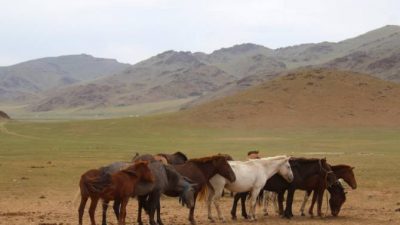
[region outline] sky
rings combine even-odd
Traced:
[[[43,57],[86,53],[96,57],[113,58],[126,63],[135,63],[167,50],[211,52],[218,49],[244,43],[256,43],[273,49],[304,43],[312,43],[326,41],[340,41],[389,24],[400,25],[400,1],[396,0],[240,0],[89,0],[0,0],[1,9],[0,18],[0,66],[6,66],[29,60]]]

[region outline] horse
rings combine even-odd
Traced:
[[[334,184],[327,189],[330,194],[329,204],[330,206],[331,211],[331,215],[335,217],[338,216],[339,213],[342,206],[346,200],[346,193],[341,183],[342,182],[338,182]]]
[[[167,196],[176,197],[177,193],[178,193],[180,197],[180,201],[184,204],[189,208],[194,207],[194,196],[195,192],[194,187],[197,184],[192,184],[186,179],[177,172],[172,166],[168,165],[164,165],[159,162],[151,162],[149,166],[156,178],[155,186],[151,189],[149,191],[147,194],[138,196],[138,200],[139,204],[137,221],[139,225],[142,225],[143,223],[141,219],[141,212],[143,207],[148,213],[149,217],[150,225],[157,225],[155,224],[163,225],[160,213],[161,209],[160,204],[160,200],[161,194],[166,194]],[[154,215],[157,210],[157,224],[154,219]]]
[[[110,201],[112,200],[120,202],[121,211],[118,220],[118,225],[125,225],[126,211],[126,207],[130,197],[133,195],[137,184],[140,181],[150,182],[150,183],[154,182],[154,177],[148,166],[148,162],[140,161],[132,165],[111,175],[109,174],[104,174],[101,169],[93,169],[86,172],[82,175],[79,183],[81,196],[81,202],[78,210],[79,218],[79,224],[82,225],[82,219],[86,203],[89,197],[91,201],[89,212],[91,223],[92,225],[96,225],[94,216],[97,204],[99,199],[103,199],[105,201]]]
[[[330,166],[332,170],[338,179],[343,179],[352,189],[356,189],[357,188],[357,184],[354,173],[354,167],[348,165],[340,164],[341,165],[336,165]],[[310,190],[305,192],[305,194],[303,202],[300,209],[301,216],[305,216],[304,211],[305,206],[312,192],[312,190]],[[340,211],[340,207],[338,210],[337,208],[330,213],[334,216],[337,216]]]
[[[233,192],[245,192],[250,191],[250,202],[251,206],[249,220],[255,220],[255,214],[256,198],[268,179],[278,172],[290,183],[293,179],[293,175],[289,161],[290,157],[284,156],[277,156],[266,158],[256,159],[248,161],[229,161],[228,163],[232,168],[237,179],[233,182],[228,181],[223,177],[217,174],[210,179],[210,189],[207,201],[208,211],[208,219],[214,222],[214,220],[211,214],[211,204],[213,201],[217,210],[219,220],[226,221],[222,215],[218,202],[224,187]]]
[[[182,175],[189,178],[189,179],[198,184],[195,188],[195,201],[193,207],[190,208],[189,217],[188,218],[192,225],[195,225],[194,214],[195,205],[197,196],[200,194],[200,197],[204,196],[207,189],[207,185],[212,177],[218,174],[225,178],[230,182],[234,182],[236,179],[235,173],[234,173],[225,156],[217,155],[212,156],[194,159],[190,159],[183,164],[177,165],[172,166]]]
[[[186,155],[183,153],[179,151],[172,154],[159,153],[154,156],[157,157],[162,157],[166,159],[166,161],[168,164],[177,165],[185,163],[188,159]]]
[[[294,177],[294,179],[292,183],[287,182],[283,177],[278,174],[276,174],[269,179],[262,190],[270,191],[278,193],[279,213],[280,215],[284,215],[284,217],[289,218],[293,216],[292,211],[292,206],[294,191],[297,189],[307,190],[312,189],[317,189],[319,196],[319,211],[322,206],[323,191],[328,185],[328,187],[332,185],[337,181],[336,177],[331,170],[325,159],[317,159],[313,158],[309,159],[303,158],[291,158],[289,161]],[[241,199],[242,211],[242,215],[244,218],[248,218],[248,214],[246,213],[245,202],[248,192],[237,193],[234,198],[233,206],[231,211],[232,219],[237,219],[236,214],[237,202]],[[283,196],[287,189],[288,191],[288,195],[286,205],[286,210],[283,209]]]
[[[155,178],[154,182],[151,184],[144,182],[140,182],[136,185],[136,189],[134,195],[138,197],[138,201],[139,205],[137,222],[142,225],[141,212],[143,206],[148,213],[150,224],[156,224],[154,217],[155,212],[157,209],[157,223],[162,224],[160,216],[160,198],[161,194],[170,191],[178,192],[179,200],[183,205],[187,205],[188,208],[192,207],[194,203],[194,191],[193,187],[195,184],[190,183],[190,180],[180,175],[172,166],[164,164],[148,154],[137,156],[135,161],[148,161],[150,170]],[[103,168],[106,173],[112,174],[130,164],[129,163],[117,162],[109,165]],[[102,224],[106,225],[106,213],[108,206],[108,202],[103,202],[103,217]],[[119,215],[119,211],[118,202],[114,202],[114,211],[117,219]]]

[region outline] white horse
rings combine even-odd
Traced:
[[[213,201],[217,211],[219,220],[226,221],[221,212],[218,201],[221,196],[223,189],[225,188],[233,192],[246,192],[250,191],[250,201],[249,220],[255,220],[255,214],[256,200],[259,193],[262,189],[269,178],[275,174],[278,173],[290,183],[293,179],[293,174],[289,162],[290,157],[284,156],[277,156],[275,157],[271,157],[251,160],[249,161],[228,161],[236,176],[236,181],[231,183],[223,177],[217,174],[209,180],[211,186],[209,190],[207,201],[208,213],[208,218],[212,221],[214,221],[211,213],[211,205]]]

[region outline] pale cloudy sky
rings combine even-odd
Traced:
[[[5,66],[31,59],[49,56],[86,53],[99,57],[114,58],[122,62],[134,63],[166,50],[202,51],[208,53],[220,48],[247,42],[260,44],[272,48],[276,48],[303,43],[327,41],[339,41],[388,24],[400,25],[400,1],[395,0],[251,0],[94,0],[0,0],[0,66]]]

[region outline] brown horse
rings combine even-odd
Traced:
[[[189,219],[192,225],[196,224],[194,217],[194,212],[197,194],[205,194],[209,181],[214,175],[218,174],[224,177],[230,181],[230,182],[234,182],[236,179],[235,175],[232,169],[228,163],[225,156],[217,155],[215,156],[207,157],[195,159],[191,159],[180,165],[174,165],[174,168],[182,175],[187,177],[198,185],[195,188],[195,201],[193,207],[190,208]]]
[[[337,179],[343,179],[352,189],[356,189],[357,188],[357,184],[353,170],[354,170],[354,167],[347,165],[342,164],[338,165],[330,166],[335,175],[336,175]],[[313,191],[312,190],[308,190],[305,194],[304,198],[300,211],[302,216],[305,216],[304,211],[305,205],[308,200],[309,197]],[[336,216],[338,215],[340,211],[340,206],[339,208],[335,207],[331,212],[332,216]],[[309,212],[312,212],[315,201],[313,201],[310,207]],[[337,202],[341,199],[336,199]],[[315,192],[313,195],[313,200],[314,198]],[[345,202],[343,201],[342,205]]]
[[[97,204],[99,199],[103,199],[105,201],[109,201],[114,200],[120,202],[121,206],[120,209],[121,211],[118,220],[119,225],[125,225],[126,210],[126,206],[135,189],[136,184],[140,181],[154,182],[154,178],[148,166],[148,162],[141,161],[111,175],[103,173],[101,169],[93,169],[88,171],[81,176],[80,183],[81,200],[78,212],[79,214],[79,224],[82,225],[82,219],[86,203],[89,197],[91,201],[89,212],[91,223],[92,225],[96,225],[94,216]]]

